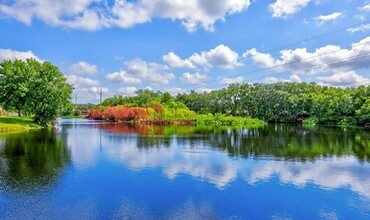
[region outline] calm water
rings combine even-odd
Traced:
[[[14,134],[0,135],[0,218],[5,219],[177,219],[370,219],[370,131],[355,129],[327,128],[299,128],[283,125],[252,129],[220,129],[189,127],[173,127],[133,126],[72,119],[61,121],[56,130],[45,130]]]

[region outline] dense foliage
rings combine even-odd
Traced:
[[[370,123],[370,86],[360,86],[356,88],[338,88],[318,85],[314,83],[275,83],[273,84],[233,84],[228,87],[210,92],[199,93],[192,91],[188,94],[179,94],[174,98],[168,93],[164,93],[147,90],[139,90],[135,96],[129,97],[118,96],[104,100],[101,106],[115,106],[119,105],[140,106],[146,106],[152,102],[157,102],[167,107],[167,111],[173,108],[172,103],[176,103],[176,105],[183,105],[198,114],[197,118],[203,122],[215,119],[216,115],[220,119],[224,120],[228,116],[239,116],[245,118],[254,118],[269,122],[294,122],[305,119],[304,123],[311,124],[317,123],[322,124],[351,125]],[[235,119],[229,118],[225,124],[235,123]]]
[[[321,86],[314,83],[276,83],[274,84],[234,84],[226,88],[206,93],[197,93],[193,91],[188,94],[181,94],[177,96],[177,100],[186,104],[190,109],[202,114],[213,113],[220,113],[237,116],[246,116],[263,120],[269,122],[294,122],[301,117],[305,118],[310,117],[308,121],[326,124],[349,125],[370,123],[370,86],[360,86],[356,88],[340,88]]]
[[[157,102],[153,102],[148,104],[144,107],[133,107],[132,104],[116,106],[103,107],[103,106],[93,109],[89,111],[87,117],[93,119],[114,121],[133,122],[138,122],[158,124],[170,124],[175,123],[180,124],[189,124],[194,122],[196,113],[190,110],[183,104],[174,102],[170,103],[170,106],[161,104]]]
[[[128,97],[118,96],[104,100],[100,107],[94,109],[89,112],[88,117],[94,119],[101,119],[115,121],[137,121],[155,124],[191,124],[195,123],[199,125],[210,126],[208,125],[227,126],[242,126],[261,125],[264,123],[260,120],[256,120],[249,117],[237,117],[218,113],[214,114],[209,113],[207,114],[196,114],[196,112],[191,110],[182,102],[173,97],[167,92],[163,93],[159,91],[155,92],[150,90],[139,90],[136,96]],[[133,112],[137,109],[142,109],[143,113],[139,116]]]
[[[17,111],[19,115],[23,114],[28,115],[33,115],[36,123],[43,125],[47,125],[55,120],[59,113],[64,112],[72,107],[71,98],[73,87],[67,83],[67,80],[57,67],[48,62],[39,62],[34,59],[28,59],[25,61],[20,60],[10,61],[5,61],[0,64],[0,104],[4,109],[9,110]]]

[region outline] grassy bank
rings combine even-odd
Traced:
[[[33,129],[41,128],[41,126],[35,123],[32,118],[26,117],[17,117],[3,116],[5,117],[0,117],[0,132],[6,132],[21,131]]]

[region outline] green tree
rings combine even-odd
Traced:
[[[14,108],[19,112],[24,111],[33,114],[35,122],[44,126],[55,121],[55,120],[59,114],[66,111],[71,105],[71,98],[73,87],[67,83],[67,80],[57,67],[48,62],[43,62],[41,63],[34,59],[28,59],[25,61],[18,60],[12,61],[5,61],[0,64],[0,94],[0,102],[6,108]]]
[[[27,96],[29,92],[29,84],[27,66],[25,62],[18,60],[13,61],[5,61],[0,64],[0,102],[3,107],[8,110],[15,110],[21,117],[21,111],[25,109],[25,105],[27,100]]]

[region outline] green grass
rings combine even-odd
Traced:
[[[6,132],[21,131],[33,129],[41,128],[41,126],[34,123],[32,118],[26,117],[17,117],[3,116],[5,117],[0,117],[0,132]]]

